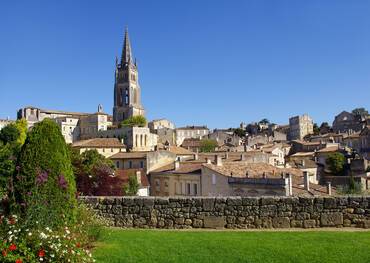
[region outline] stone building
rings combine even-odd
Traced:
[[[207,138],[209,133],[210,133],[209,129],[205,126],[187,126],[185,127],[181,127],[176,129],[176,145],[179,146],[183,143],[184,139],[189,138],[199,138],[197,139]]]
[[[74,148],[79,149],[80,153],[82,153],[88,150],[95,150],[100,154],[107,158],[111,157],[111,156],[121,152],[126,152],[126,146],[119,141],[118,139],[114,138],[93,138],[95,139],[90,139],[86,140],[78,141],[72,144],[73,149]]]
[[[142,115],[142,116],[146,115],[144,109],[141,103],[141,91],[140,86],[138,82],[138,69],[137,65],[136,60],[134,61],[132,54],[130,41],[127,28],[126,27],[124,38],[123,48],[120,63],[116,60],[114,92],[113,122],[117,125],[124,120],[132,116]]]
[[[200,163],[184,162],[176,161],[173,163],[155,170],[150,173],[150,181],[152,186],[151,191],[151,195],[158,196],[200,196],[201,194],[200,180],[201,172],[201,168],[202,164]]]
[[[368,160],[370,160],[370,125],[369,125],[363,129],[360,134],[360,152],[362,156]]]
[[[63,136],[67,144],[68,143],[72,143],[77,141],[80,139],[80,135],[79,118],[77,117],[58,117],[54,119],[59,126],[61,130]]]
[[[158,143],[171,145],[175,145],[176,143],[175,124],[170,121],[166,119],[157,119],[159,120],[154,120],[148,123],[148,127],[150,130],[150,132],[158,135]]]
[[[303,114],[305,115],[291,117],[289,120],[289,134],[288,139],[291,140],[303,140],[304,137],[308,135],[313,134],[313,121],[311,117],[306,114]]]
[[[342,111],[341,113],[336,116],[333,122],[332,128],[335,133],[347,133],[360,132],[366,125],[366,116],[358,115],[345,111]]]
[[[159,119],[155,120],[152,120],[152,121],[148,123],[148,127],[150,128],[151,132],[155,133],[156,131],[157,130],[163,128],[171,129],[175,129],[176,128],[174,123],[166,119]]]
[[[291,196],[299,196],[306,195],[310,196],[319,195],[328,195],[327,187],[311,183],[308,174],[304,173],[297,169],[289,168],[277,168],[271,165],[259,163],[253,164],[248,164],[241,162],[236,162],[224,163],[220,160],[213,164],[203,164],[202,168],[201,183],[203,196]]]

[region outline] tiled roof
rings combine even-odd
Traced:
[[[193,152],[192,152],[182,147],[174,146],[169,146],[169,147],[168,151],[177,155],[192,155],[195,153]]]
[[[298,152],[289,156],[292,157],[307,157],[314,156],[315,153],[313,152]]]
[[[183,139],[185,140],[183,141],[181,146],[184,147],[200,147],[201,145],[201,140],[198,138],[185,138],[187,139]]]
[[[108,158],[113,159],[137,159],[146,158],[147,156],[147,152],[120,152],[115,154]]]
[[[84,140],[75,142],[72,146],[75,147],[84,148],[88,147],[105,148],[125,148],[125,145],[120,142],[119,139],[115,138],[94,138],[92,139]]]
[[[296,176],[302,176],[302,171],[292,168],[278,168],[269,164],[263,163],[256,163],[234,162],[225,162],[220,166],[213,164],[202,164],[206,167],[226,176],[241,177],[245,177],[248,171],[248,176],[252,178],[262,178],[264,172],[267,177],[273,177],[280,178],[281,173],[289,173]]]
[[[205,130],[203,129],[210,130],[206,127],[208,126],[188,126],[184,127],[180,127],[175,130],[195,130],[200,129]]]
[[[319,145],[322,143],[320,142],[309,142],[298,140],[293,140],[292,142],[300,144],[307,146],[312,146]]]
[[[293,160],[295,161],[290,161],[289,164],[294,168],[300,169],[317,168],[317,164],[312,160],[306,159],[305,161],[304,159],[304,164],[303,166],[301,161]]]
[[[319,150],[319,151],[316,152],[318,153],[323,153],[334,152],[338,151],[339,147],[337,146],[330,146]]]
[[[175,164],[173,163],[163,166],[151,172],[153,173],[165,173],[176,174],[193,173],[199,170],[201,170],[202,164],[203,163],[189,162],[180,162],[180,164],[179,168],[175,170]]]

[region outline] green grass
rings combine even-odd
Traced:
[[[308,262],[323,262],[327,263],[338,262],[353,262],[370,263],[370,232],[329,231],[289,232],[254,231],[250,232],[244,231],[171,231],[106,229],[94,252],[97,262],[117,263],[126,262],[218,262],[259,262],[263,263],[274,262],[291,263]]]

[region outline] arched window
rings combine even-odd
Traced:
[[[144,145],[147,146],[147,135],[145,135],[144,140]]]
[[[140,146],[143,146],[143,135],[141,133],[140,138]]]
[[[127,88],[125,90],[125,104],[128,105],[129,103],[129,92]]]
[[[138,134],[136,134],[135,139],[135,146],[138,147]]]

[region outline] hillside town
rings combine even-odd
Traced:
[[[97,105],[97,111],[92,113],[74,112],[42,108],[35,106],[25,106],[17,111],[17,120],[25,119],[29,130],[45,119],[51,119],[58,125],[66,143],[80,154],[93,151],[98,153],[114,165],[93,195],[128,195],[129,191],[123,191],[132,185],[138,188],[131,194],[142,196],[282,196],[325,196],[343,193],[359,193],[369,191],[370,185],[370,116],[366,108],[345,109],[328,122],[318,124],[307,114],[299,116],[287,116],[286,123],[276,124],[267,118],[251,123],[246,123],[241,119],[240,127],[209,129],[206,123],[195,124],[191,123],[184,127],[176,127],[175,123],[165,117],[147,121],[144,114],[151,109],[145,109],[141,101],[141,88],[139,84],[139,69],[133,54],[127,29],[123,41],[122,57],[116,60],[113,98],[114,104],[112,113],[101,105]],[[88,181],[77,178],[78,186],[81,195],[91,195]],[[15,122],[15,120],[5,119],[0,121],[0,129]]]

